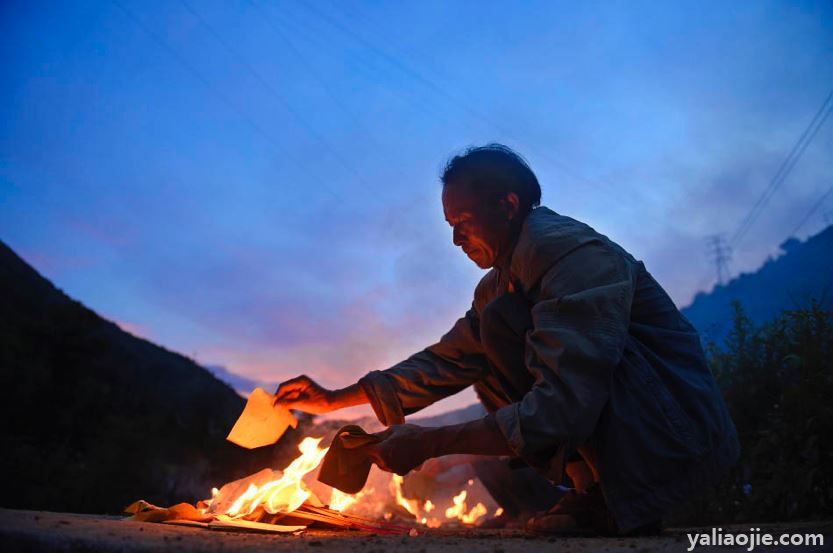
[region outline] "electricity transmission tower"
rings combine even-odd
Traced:
[[[712,235],[707,237],[708,254],[716,269],[718,283],[721,285],[725,284],[728,276],[728,263],[731,258],[731,249],[727,242],[725,234],[721,234]]]

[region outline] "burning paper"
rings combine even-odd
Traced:
[[[256,491],[271,482],[280,480],[282,475],[281,471],[266,468],[256,473],[240,479],[225,484],[219,489],[212,490],[212,499],[205,501],[209,506],[208,512],[211,514],[227,514],[229,513],[238,514],[239,508],[234,508],[239,499],[245,495],[253,487]]]
[[[141,522],[162,522],[172,520],[200,522],[206,522],[210,521],[212,517],[203,513],[196,509],[191,505],[186,503],[181,503],[168,508],[159,507],[143,500],[139,500],[125,508],[125,512],[132,514],[131,519]]]
[[[414,534],[413,524],[420,524],[428,528],[436,528],[446,523],[471,526],[486,514],[488,508],[479,501],[470,509],[468,503],[478,496],[473,480],[468,481],[468,490],[464,489],[451,497],[446,495],[453,489],[436,490],[433,486],[409,491],[418,497],[407,497],[403,491],[404,477],[376,471],[378,488],[367,488],[352,496],[332,488],[328,507],[324,506],[308,483],[313,484],[314,472],[321,464],[329,449],[320,446],[322,439],[307,437],[297,446],[300,454],[281,471],[268,468],[211,490],[211,498],[199,502],[195,507],[183,503],[165,509],[140,500],[127,508],[132,520],[192,526],[208,529],[260,532],[293,532],[315,522],[331,527],[359,529],[381,534]],[[427,495],[434,491],[439,493],[428,500]],[[405,525],[398,524],[396,519],[405,519]],[[384,493],[390,485],[390,493]]]
[[[317,467],[328,450],[318,447],[321,440],[307,437],[298,445],[302,454],[294,460],[282,471],[275,471],[271,469],[265,469],[251,476],[227,484],[213,494],[212,499],[207,501],[209,513],[215,515],[222,514],[238,518],[251,514],[261,506],[269,514],[286,513],[294,511],[307,501],[318,507],[321,503],[302,481],[303,477]]]
[[[282,406],[273,404],[274,397],[261,388],[255,388],[251,394],[242,413],[227,437],[228,440],[242,447],[249,449],[275,444],[289,426],[296,427],[297,421],[290,411]]]

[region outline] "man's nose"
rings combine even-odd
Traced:
[[[453,228],[453,242],[455,246],[461,246],[463,242],[462,239],[462,233],[457,228]]]

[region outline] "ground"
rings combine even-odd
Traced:
[[[425,531],[416,536],[376,536],[365,532],[347,531],[305,530],[298,535],[238,533],[128,521],[113,517],[0,509],[0,551],[7,553],[15,551],[126,552],[174,551],[183,552],[202,551],[231,553],[239,551],[256,552],[309,551],[324,550],[328,553],[378,553],[390,551],[418,553],[435,552],[449,553],[456,552],[507,553],[525,551],[556,551],[564,553],[581,553],[589,551],[662,552],[686,552],[690,547],[686,533],[710,531],[710,529],[669,529],[659,537],[641,538],[545,538],[525,536],[522,532],[467,529]],[[780,532],[823,533],[826,544],[822,547],[794,547],[810,551],[833,550],[833,521],[759,525],[764,531]],[[744,551],[748,548],[720,547],[721,551]],[[730,527],[739,532],[748,532],[749,525]],[[779,551],[784,548],[760,547],[754,550]]]

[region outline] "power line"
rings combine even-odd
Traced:
[[[725,234],[721,233],[707,237],[707,241],[708,253],[715,266],[718,284],[723,285],[726,281],[729,273],[728,268],[728,263],[731,259],[731,248],[727,245]]]
[[[732,239],[732,243],[737,245],[761,214],[767,202],[782,184],[817,133],[830,113],[830,110],[825,111],[833,96],[833,91],[831,91],[813,118],[780,166],[767,188],[757,201],[739,227]]]
[[[384,148],[353,112],[333,90],[330,81],[315,70],[309,59],[284,30],[277,25],[268,13],[252,0],[248,0],[249,5],[259,13],[261,19],[272,32],[276,36],[285,44],[305,69],[319,84],[333,103],[346,115],[352,125],[359,129],[368,141],[376,148],[380,150]],[[403,174],[398,175],[405,181],[407,177]]]
[[[758,199],[740,225],[730,241],[735,248],[747,233],[763,211],[767,203],[786,179],[818,132],[833,109],[833,91],[832,89],[809,124],[799,138],[772,178],[769,185]]]
[[[295,117],[298,121],[330,154],[336,160],[356,177],[359,183],[369,192],[373,192],[372,197],[377,197],[379,191],[373,189],[351,163],[335,149],[333,145],[310,124],[306,120],[303,115],[290,104],[288,100],[257,71],[254,67],[213,28],[204,17],[197,12],[186,0],[179,0],[183,6],[236,61],[248,71],[251,76],[275,98],[283,107]]]
[[[823,204],[828,197],[833,193],[833,186],[831,186],[819,199],[817,202],[815,202],[811,208],[805,215],[798,224],[792,231],[789,236],[795,236],[797,232]],[[827,218],[828,220],[827,214],[825,214],[825,222],[828,223]]]
[[[287,19],[290,4],[285,4],[282,9],[278,12],[285,27],[289,27],[296,34],[303,34],[307,40],[316,42],[322,52],[327,47],[332,47],[333,41],[329,28],[325,30],[320,29],[322,23],[318,17],[317,25],[298,16],[291,20]],[[408,101],[427,115],[437,118],[437,109],[428,105],[427,96],[423,95],[417,96],[404,94],[400,88],[392,88],[386,90]],[[388,76],[386,71],[370,60],[362,60],[358,53],[351,61],[363,61],[364,71],[377,73],[370,78],[376,77],[380,74]],[[343,28],[335,27],[354,41],[358,40],[356,36],[349,34],[349,30]],[[377,59],[384,56],[383,52],[378,50],[370,53]],[[469,118],[462,122],[470,128],[475,129]],[[265,8],[259,7],[260,13],[266,16]],[[279,17],[270,17],[267,22],[273,22]],[[333,27],[335,23],[323,22],[329,27]],[[363,69],[355,68],[356,75]],[[387,59],[387,65],[392,63]],[[282,38],[287,37],[285,32]],[[413,91],[413,87],[407,90]],[[367,49],[371,49],[365,45]]]
[[[563,173],[574,179],[593,186],[602,186],[620,199],[628,202],[632,201],[632,197],[624,194],[620,189],[607,182],[593,180],[581,174],[564,162],[555,158],[548,153],[531,144],[518,140],[516,136],[484,114],[474,109],[438,84],[385,51],[363,36],[321,10],[311,3],[306,1],[301,3],[317,17],[372,51],[391,65],[412,79],[422,84],[450,103],[463,111],[473,118],[487,125],[501,134],[511,138],[534,152],[545,161],[556,167]]]
[[[118,0],[111,0],[115,5],[159,46],[187,70],[230,109],[251,126],[253,130],[294,163],[304,173],[308,175],[335,198],[343,202],[344,198],[337,192],[327,185],[326,181],[309,174],[308,165],[295,156],[286,151],[271,134],[239,108],[229,97],[218,89],[198,70],[155,32],[141,21],[134,13],[129,10]]]

